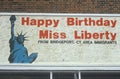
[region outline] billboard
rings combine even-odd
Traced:
[[[108,14],[109,15],[99,14],[96,15],[92,14],[41,14],[28,14],[30,13],[24,14],[12,14],[8,13],[7,15],[3,14],[0,15],[0,63],[1,65],[22,64],[27,65],[25,64],[36,65],[40,65],[67,66],[114,66],[119,66],[120,64],[120,35],[119,31],[120,27],[120,15],[116,15]]]

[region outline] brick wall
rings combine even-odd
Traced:
[[[31,12],[35,13],[34,12],[42,13],[46,12],[53,13],[59,12],[66,13],[70,12],[68,13],[120,13],[120,0],[0,0],[0,12]]]

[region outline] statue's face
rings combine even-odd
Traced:
[[[23,35],[19,35],[17,38],[17,41],[22,44],[23,42],[24,44],[24,40],[25,40]]]

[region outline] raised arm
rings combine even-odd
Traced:
[[[11,37],[14,38],[15,37],[14,32],[14,23],[16,20],[15,14],[14,16],[13,14],[10,18],[11,26]]]

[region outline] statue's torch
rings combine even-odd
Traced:
[[[15,14],[14,16],[13,14],[10,18],[11,24],[13,24],[16,20]]]

